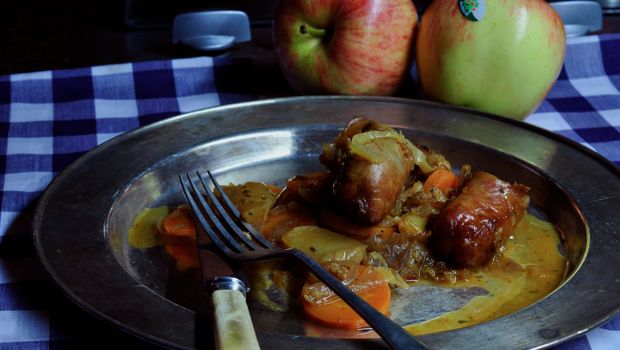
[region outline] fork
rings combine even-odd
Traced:
[[[198,171],[193,179],[189,173],[179,175],[179,180],[188,203],[200,224],[215,246],[224,254],[234,260],[241,262],[249,262],[285,256],[291,257],[302,263],[320,280],[362,317],[380,336],[392,349],[428,349],[426,345],[406,331],[396,323],[379,312],[373,307],[353,292],[334,276],[325,270],[320,264],[303,252],[294,248],[282,249],[273,245],[250,225],[242,220],[238,210],[227,196],[210,171],[206,171],[220,198],[219,200],[211,188]]]

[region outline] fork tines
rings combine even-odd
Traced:
[[[240,213],[215,179],[211,172],[206,171],[217,193],[217,196],[198,171],[193,177],[190,173],[179,175],[182,188],[188,203],[201,226],[216,246],[224,253],[230,256],[263,248],[271,248],[271,244],[250,225],[242,221]]]

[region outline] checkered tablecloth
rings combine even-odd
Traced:
[[[99,144],[123,132],[181,113],[223,104],[258,99],[260,94],[254,87],[270,82],[249,82],[254,68],[252,59],[236,59],[199,57],[195,58],[122,64],[68,70],[48,71],[0,76],[0,349],[144,348],[149,346],[97,320],[66,299],[41,268],[34,250],[31,235],[31,223],[35,202],[52,178],[78,157]],[[566,136],[594,150],[620,166],[620,35],[603,35],[578,38],[569,41],[565,65],[556,84],[538,110],[525,121]],[[558,347],[562,349],[620,349],[620,316],[603,326]]]

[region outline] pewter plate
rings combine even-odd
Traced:
[[[400,128],[408,138],[441,152],[456,166],[466,163],[510,181],[518,181],[531,187],[532,207],[553,222],[564,235],[565,253],[571,265],[565,282],[553,293],[537,303],[510,315],[469,328],[421,336],[432,348],[538,348],[552,346],[592,329],[610,318],[620,310],[620,216],[617,209],[620,198],[620,170],[595,153],[569,140],[530,125],[466,109],[434,103],[398,98],[317,96],[268,100],[213,108],[179,116],[121,135],[99,146],[72,164],[51,183],[38,204],[34,224],[34,239],[38,253],[46,269],[70,298],[93,314],[134,335],[166,347],[190,349],[200,347],[210,331],[193,310],[203,307],[196,300],[197,287],[174,282],[181,279],[158,249],[140,251],[127,246],[127,231],[136,215],[145,207],[182,202],[177,173],[211,169],[222,183],[239,183],[251,180],[281,184],[292,175],[320,169],[318,158],[323,143],[330,141],[353,116],[365,116]],[[267,313],[253,307],[252,315],[262,348],[333,349],[377,348],[383,344],[379,340],[357,339],[334,339],[304,336],[299,316],[294,313]],[[411,298],[409,312],[433,309],[426,300],[415,307],[416,298]],[[442,298],[431,298],[440,310]],[[407,322],[401,311],[400,321]]]

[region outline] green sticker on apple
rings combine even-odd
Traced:
[[[458,0],[459,9],[464,16],[468,19],[474,21],[478,21],[482,19],[485,15],[485,0]]]

